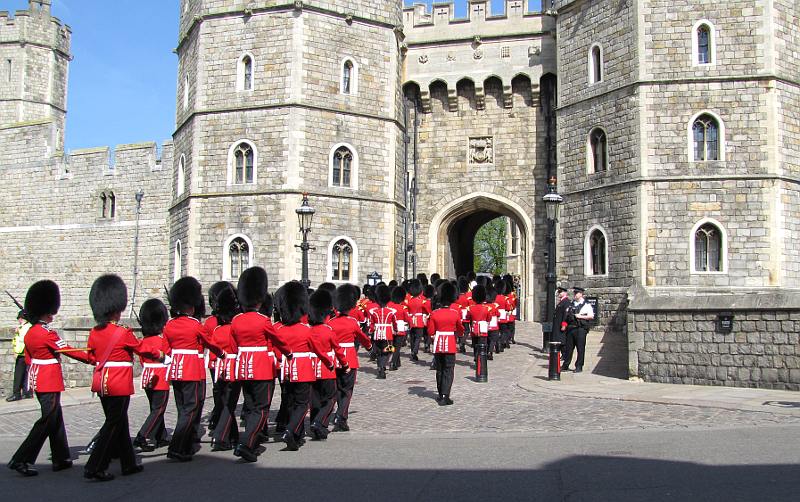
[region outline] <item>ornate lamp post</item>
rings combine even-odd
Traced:
[[[311,231],[312,220],[315,213],[315,209],[309,205],[308,194],[304,192],[302,202],[300,207],[295,210],[298,217],[299,229],[302,235],[302,243],[298,246],[302,252],[302,277],[301,282],[306,288],[310,287],[308,260],[308,251],[312,248],[308,242],[308,235]]]
[[[557,193],[557,181],[555,177],[551,177],[548,181],[548,193],[542,198],[545,205],[548,224],[547,248],[548,256],[546,279],[547,288],[546,297],[546,317],[543,326],[543,341],[542,352],[546,351],[551,338],[553,328],[552,323],[555,305],[555,293],[557,276],[556,273],[556,226],[559,218],[560,206],[563,201],[563,197]]]

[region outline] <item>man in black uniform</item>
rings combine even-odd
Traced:
[[[570,303],[566,289],[558,286],[557,291],[558,298],[554,313],[551,331],[549,353],[550,351],[550,369],[549,374],[551,379],[560,380],[560,372],[562,368],[560,362],[560,349],[566,341],[566,331],[568,323],[567,319],[569,315],[570,307]]]
[[[566,344],[564,352],[562,371],[568,370],[572,357],[573,351],[577,348],[577,355],[575,365],[575,373],[579,373],[583,370],[586,341],[590,321],[594,319],[594,310],[584,299],[584,289],[580,287],[573,287],[574,299],[570,307],[570,312],[567,320],[568,324],[566,332]]]

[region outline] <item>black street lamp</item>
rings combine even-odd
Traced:
[[[557,275],[556,274],[556,226],[559,218],[560,208],[563,201],[563,197],[557,193],[557,178],[551,177],[548,181],[548,193],[542,198],[545,205],[548,223],[547,248],[548,258],[546,278],[547,289],[546,296],[546,317],[543,324],[543,339],[542,352],[547,351],[553,328],[552,323],[555,306],[555,295]]]
[[[301,206],[295,210],[298,217],[299,229],[302,235],[302,243],[298,246],[302,252],[302,277],[301,282],[306,288],[310,287],[308,260],[308,251],[312,248],[308,242],[308,235],[311,231],[312,220],[315,213],[315,209],[309,205],[308,194],[304,192]]]
[[[141,210],[141,206],[144,195],[144,190],[140,188],[135,194],[136,206],[136,217],[134,241],[134,255],[133,278],[133,287],[130,306],[130,311],[129,318],[133,315],[138,283],[138,277],[139,269],[138,265],[139,245],[139,225]]]

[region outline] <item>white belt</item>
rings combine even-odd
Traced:
[[[172,353],[174,354],[185,355],[199,355],[199,351],[197,350],[181,349],[172,349]]]
[[[225,359],[236,359],[238,355],[239,354],[226,354]]]
[[[132,367],[134,363],[130,362],[126,362],[110,361],[105,363],[104,367],[106,368],[117,367]]]
[[[339,343],[339,346],[342,348],[350,348],[355,347],[355,344],[353,343]]]
[[[435,334],[435,336],[442,336],[451,335],[455,335],[455,332],[445,332],[437,331]]]
[[[265,346],[261,346],[257,347],[239,347],[239,352],[269,352],[269,348]]]
[[[376,327],[391,327],[392,325],[393,324],[388,324],[376,323]]]
[[[167,364],[155,363],[145,363],[142,365],[144,369],[154,369],[167,368]]]
[[[44,365],[48,365],[59,364],[59,360],[52,358],[54,359],[31,359],[31,364]]]
[[[305,358],[316,357],[316,354],[311,352],[293,352],[292,354],[292,358]]]

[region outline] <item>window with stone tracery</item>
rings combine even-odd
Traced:
[[[242,142],[235,147],[233,152],[235,173],[235,184],[248,184],[254,182],[254,155],[253,148],[248,143]]]
[[[333,186],[342,187],[351,187],[351,180],[353,160],[353,154],[349,148],[343,146],[337,149],[334,153],[332,161],[332,182]]]
[[[588,148],[588,158],[589,166],[588,170],[589,174],[603,172],[608,169],[608,149],[606,133],[600,128],[595,128],[589,133]]]
[[[589,239],[590,261],[590,275],[607,275],[606,263],[607,246],[605,236],[601,230],[597,229],[592,232]]]
[[[228,277],[232,279],[238,278],[244,270],[250,267],[250,251],[248,243],[242,237],[237,237],[231,241],[228,247],[229,264]]]
[[[331,255],[331,265],[332,275],[331,279],[335,281],[349,281],[351,278],[351,273],[353,262],[353,247],[346,239],[340,239],[333,245]]]
[[[694,122],[692,126],[693,144],[693,160],[698,162],[703,161],[713,161],[720,160],[720,126],[717,120],[712,116],[708,114],[702,114]]]
[[[717,226],[712,223],[705,223],[696,230],[694,236],[694,271],[699,272],[721,272],[723,269],[723,236],[721,231]]]

